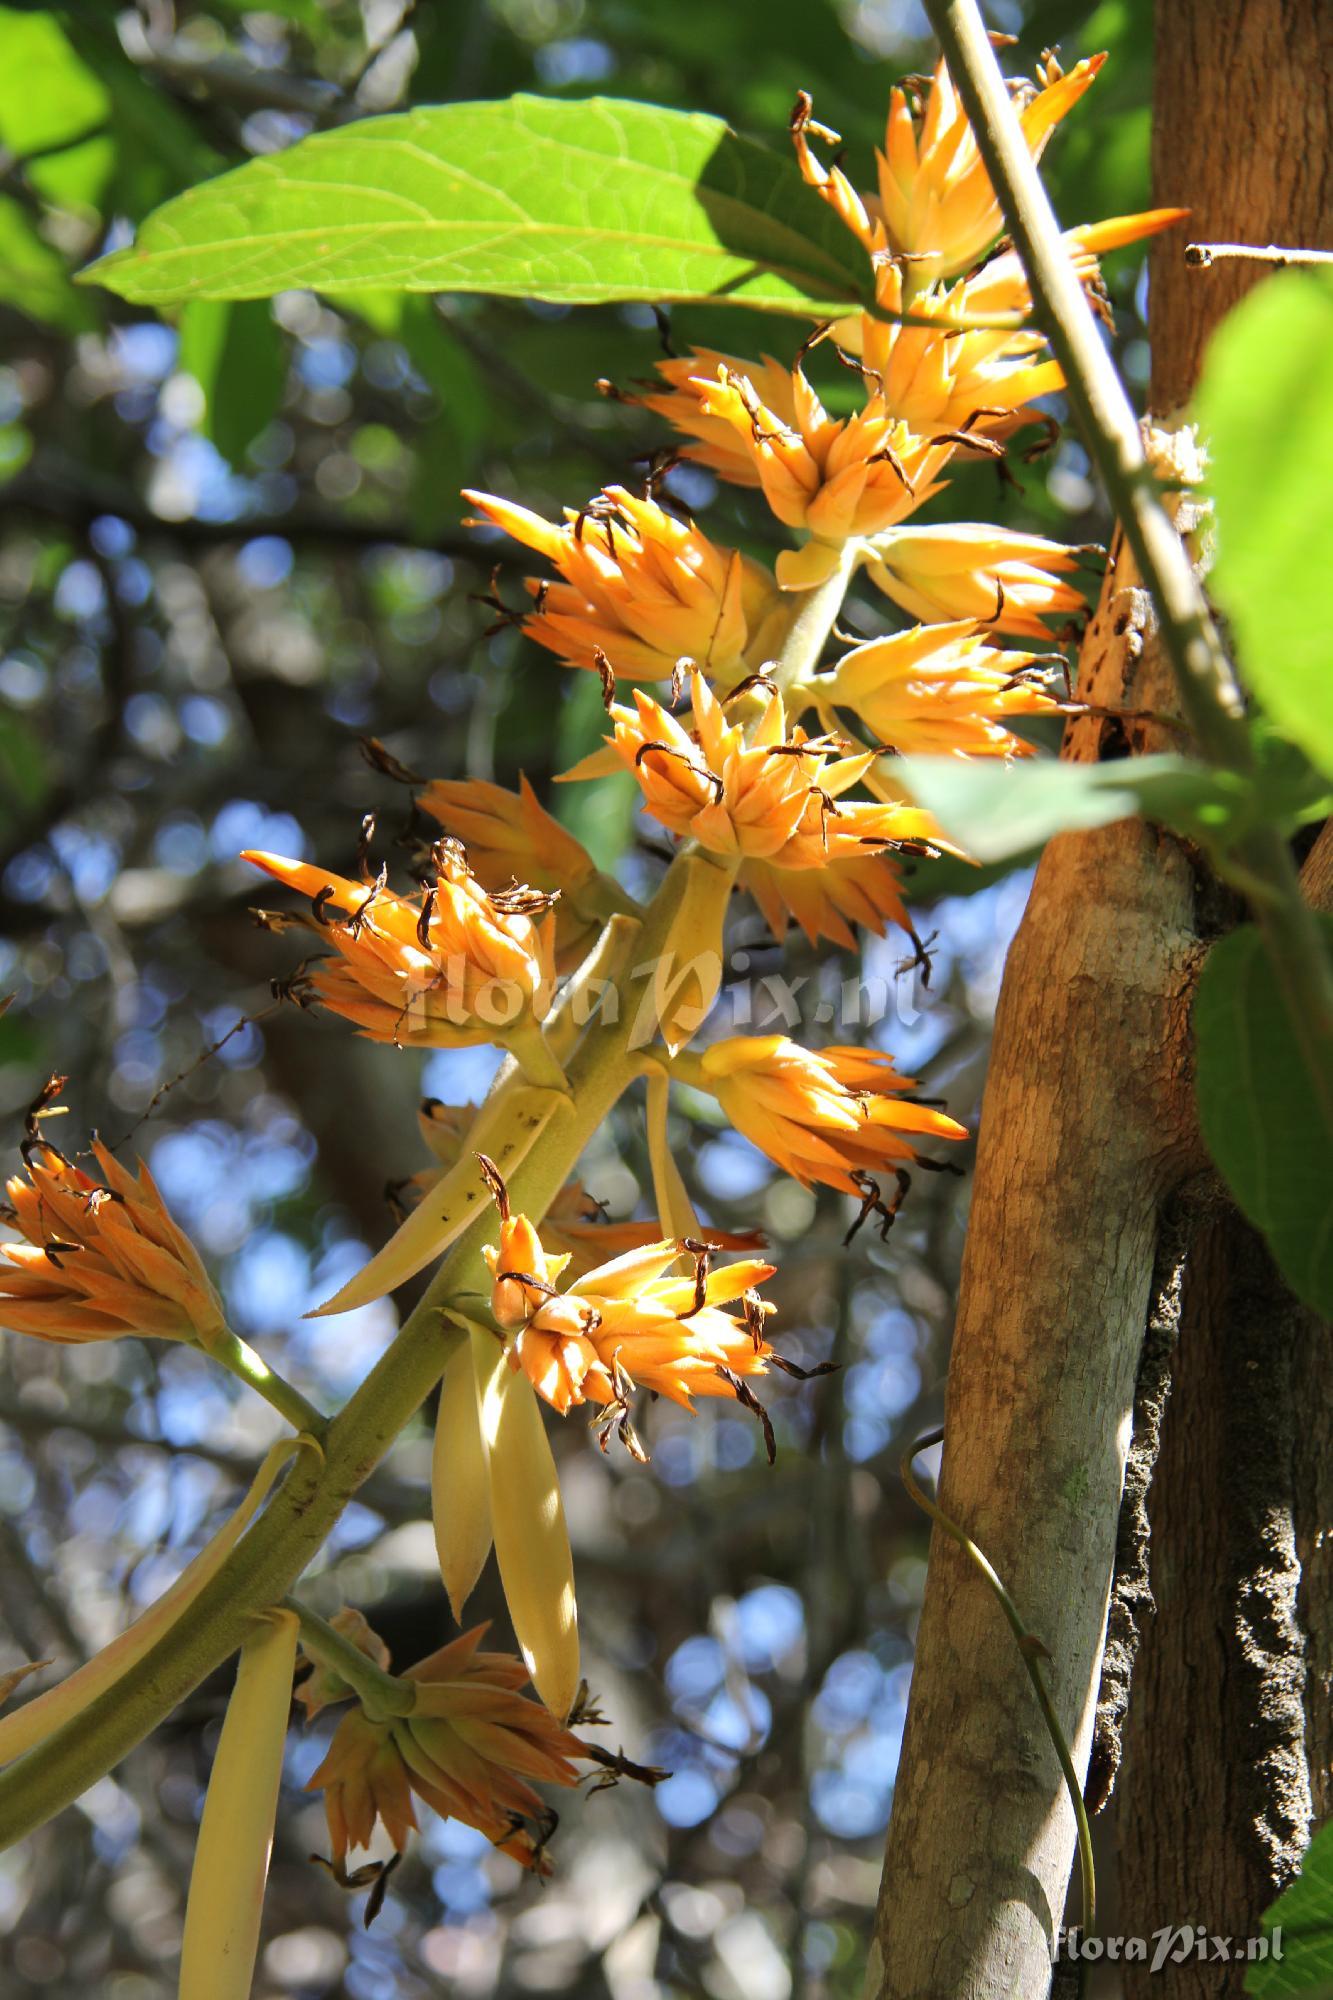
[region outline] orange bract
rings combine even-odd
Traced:
[[[308,974],[309,987],[321,1002],[356,1025],[369,1039],[396,1045],[451,1046],[504,1041],[517,1027],[543,1017],[549,1006],[553,983],[554,920],[549,913],[538,922],[522,908],[526,899],[539,911],[548,900],[537,892],[516,891],[511,897],[495,899],[474,879],[453,843],[441,843],[434,852],[438,871],[432,884],[409,901],[379,885],[358,884],[309,864],[251,850],[242,857],[312,900],[311,916],[292,919],[320,932],[334,946],[339,959],[319,961]]]
[[[929,624],[964,619],[1002,633],[1048,639],[1047,618],[1072,616],[1086,609],[1082,591],[1058,579],[1076,568],[1080,557],[1095,552],[1070,548],[1043,538],[976,523],[932,527],[896,529],[877,539],[865,568],[878,587],[911,615]]]
[[[758,564],[709,540],[699,529],[619,486],[612,486],[584,515],[567,508],[565,524],[557,527],[520,505],[473,490],[464,495],[513,537],[547,557],[564,579],[562,583],[527,582],[537,606],[523,623],[529,635],[573,666],[595,670],[601,652],[616,673],[632,678],[670,678],[680,660],[688,659],[713,677],[738,679],[780,645],[788,614],[768,574]]]
[[[658,1239],[584,1273],[576,1291],[559,1293],[552,1283],[566,1260],[548,1257],[526,1216],[503,1221],[500,1244],[483,1252],[493,1275],[492,1312],[500,1325],[517,1330],[510,1358],[513,1367],[521,1367],[541,1396],[563,1414],[583,1401],[622,1408],[635,1388],[661,1394],[689,1409],[695,1396],[734,1395],[734,1377],[763,1373],[770,1350],[759,1329],[772,1307],[753,1300],[742,1320],[720,1308],[744,1297],[773,1275],[774,1266],[755,1259],[685,1277],[664,1275],[688,1247],[683,1239]],[[538,1276],[538,1287],[523,1281]]]
[[[134,1334],[207,1343],[225,1330],[222,1306],[194,1246],[172,1220],[146,1166],[140,1163],[137,1177],[121,1166],[106,1147],[95,1139],[92,1150],[104,1179],[100,1183],[65,1159],[55,1148],[39,1143],[30,1148],[26,1175],[16,1175],[6,1184],[13,1222],[27,1241],[0,1245],[0,1324],[53,1342],[78,1343]]]
[[[1031,676],[1042,673],[1033,654],[1001,651],[985,642],[974,622],[961,621],[922,626],[853,648],[831,672],[812,683],[833,705],[853,710],[882,745],[899,753],[965,757],[1027,755],[1031,748],[1003,726],[1003,718],[1056,712],[1057,704]]]
[[[323,1789],[335,1864],[343,1865],[349,1849],[369,1845],[377,1819],[400,1852],[416,1823],[413,1793],[440,1814],[472,1825],[526,1867],[549,1873],[542,1834],[548,1814],[531,1781],[572,1787],[580,1777],[571,1760],[588,1756],[587,1748],[542,1705],[517,1693],[529,1678],[523,1665],[510,1655],[477,1651],[487,1626],[481,1625],[419,1662],[403,1677],[416,1687],[416,1706],[408,1716],[373,1723],[358,1706],[341,1720],[324,1760],[309,1781],[306,1789]]]
[[[780,1167],[806,1186],[818,1181],[848,1193],[861,1192],[856,1175],[887,1170],[920,1159],[916,1143],[924,1138],[963,1139],[966,1129],[945,1114],[902,1095],[916,1086],[896,1073],[888,1054],[846,1046],[812,1052],[782,1036],[729,1038],[673,1067],[682,1077],[713,1093],[733,1126]]]
[[[873,257],[892,256],[909,261],[915,289],[968,269],[1001,235],[1005,222],[969,123],[944,60],[939,61],[922,107],[901,85],[891,91],[884,150],[878,154],[878,195],[859,196],[840,167],[824,168],[813,156],[808,143],[808,100],[804,100],[792,127],[800,170]],[[1033,159],[1039,158],[1053,130],[1093,82],[1106,58],[1104,54],[1082,60],[1065,76],[1051,57],[1045,59],[1040,90],[1028,84],[1010,85],[1019,103],[1024,136]]]
[[[597,936],[605,913],[584,908],[581,898],[598,874],[594,862],[580,842],[543,808],[526,777],[520,773],[518,793],[484,780],[436,780],[427,785],[416,800],[419,806],[465,846],[469,866],[483,890],[500,892],[524,883],[559,898],[554,910],[556,968],[563,971],[581,961]]]
[[[932,495],[953,451],[954,443],[917,434],[892,411],[869,377],[865,407],[847,420],[830,417],[799,365],[788,370],[769,356],[755,363],[706,349],[696,349],[690,358],[658,362],[670,390],[644,396],[643,402],[694,441],[683,454],[737,484],[760,486],[773,513],[787,526],[807,529],[817,541],[835,546],[852,536],[876,534],[906,517]],[[777,580],[787,588],[804,588],[819,578],[807,576],[791,550],[778,559]]]

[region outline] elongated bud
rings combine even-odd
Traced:
[[[0,1766],[18,1757],[82,1711],[109,1687],[126,1676],[190,1605],[223,1564],[268,1495],[283,1465],[310,1439],[287,1438],[271,1447],[238,1509],[162,1597],[152,1604],[132,1626],[66,1679],[0,1721]]]
[[[443,1376],[435,1432],[431,1480],[433,1524],[441,1574],[455,1620],[461,1625],[463,1609],[491,1550],[492,1540],[489,1452],[482,1435],[477,1370],[491,1366],[497,1349],[493,1336],[483,1331],[463,1332]]]
[[[528,1084],[516,1075],[488,1099],[469,1138],[467,1152],[428,1192],[385,1245],[357,1275],[307,1317],[316,1317],[349,1311],[385,1296],[445,1251],[473,1220],[488,1197],[473,1154],[482,1150],[492,1157],[501,1173],[508,1178],[523,1161],[554,1115],[571,1107],[566,1094]]]
[[[537,1399],[527,1376],[510,1368],[506,1353],[497,1346],[478,1377],[483,1435],[489,1451],[491,1515],[496,1553],[510,1614],[523,1659],[540,1697],[562,1721],[573,1705],[579,1684],[579,1648],[572,1559],[557,1473]]]
[[[299,1627],[295,1612],[278,1609],[267,1614],[241,1649],[239,1666],[212,1769],[195,1855],[186,1909],[179,2000],[248,2000],[251,1990],[280,1783]]]
[[[634,1025],[633,1046],[642,1047],[659,1031],[672,1054],[698,1031],[716,997],[721,981],[724,922],[735,873],[698,855],[679,858],[674,865],[681,870],[681,886],[662,950],[645,970],[643,994]]]

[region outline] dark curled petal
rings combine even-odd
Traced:
[[[766,1409],[743,1379],[730,1369],[720,1364],[715,1368],[718,1376],[728,1382],[738,1402],[759,1418],[763,1432],[768,1463],[775,1463],[777,1453],[775,1437],[771,1420]]]
[[[84,1245],[53,1238],[42,1245],[43,1253],[51,1264],[58,1270],[62,1268],[60,1262],[61,1256],[78,1252],[84,1249]]]
[[[770,1349],[766,1358],[773,1366],[785,1374],[799,1381],[806,1381],[838,1372],[841,1364],[830,1361],[825,1361],[808,1368],[797,1364]]]
[[[329,923],[328,908],[336,892],[330,885],[326,885],[316,893],[312,901],[312,915],[316,923],[322,927]]]
[[[601,691],[604,710],[609,713],[614,702],[617,684],[615,674],[608,657],[600,647],[594,647],[594,662],[601,681]]]
[[[475,1156],[477,1160],[482,1179],[496,1204],[502,1221],[509,1221],[510,1211],[507,1187],[497,1166],[486,1154],[478,1152]]]
[[[421,911],[416,924],[416,937],[423,951],[430,951],[430,927],[436,900],[436,892],[434,888],[428,888],[425,894]]]
[[[694,1285],[695,1289],[693,1301],[688,1309],[676,1315],[677,1321],[686,1321],[697,1315],[703,1308],[707,1299],[707,1281],[714,1246],[698,1239],[687,1237],[680,1239],[680,1248],[694,1257],[695,1261]]]
[[[25,1113],[25,1133],[30,1140],[39,1137],[39,1122],[43,1117],[54,1115],[54,1101],[68,1080],[67,1076],[53,1073],[47,1079]]]
[[[582,1754],[601,1766],[604,1774],[591,1789],[598,1791],[616,1783],[622,1778],[628,1778],[653,1788],[672,1774],[665,1768],[642,1765],[631,1760],[621,1751],[611,1751],[600,1745],[585,1742],[581,1744]],[[571,1727],[575,1719],[572,1714],[570,1720]]]
[[[377,737],[370,736],[358,738],[358,746],[362,756],[371,768],[396,782],[410,787],[423,784],[425,780],[394,757]]]

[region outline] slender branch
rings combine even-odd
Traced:
[[[1184,261],[1193,268],[1207,269],[1222,261],[1251,261],[1277,266],[1333,265],[1333,251],[1272,245],[1259,246],[1225,243],[1188,243],[1184,251]]]
[[[381,1668],[326,1620],[290,1596],[283,1600],[284,1607],[294,1612],[299,1619],[302,1648],[308,1657],[340,1678],[353,1688],[368,1718],[375,1723],[409,1714],[415,1705],[415,1685]]]
[[[1067,1740],[1045,1681],[1041,1661],[1050,1655],[1040,1638],[1028,1629],[1000,1576],[972,1538],[923,1491],[912,1469],[913,1460],[924,1450],[944,1440],[942,1426],[918,1438],[900,1460],[900,1476],[914,1502],[961,1547],[991,1588],[1011,1628],[1045,1722],[1047,1732],[1060,1763],[1076,1821],[1083,1888],[1083,1928],[1087,1935],[1096,1932],[1096,1900],[1095,1873],[1090,1826],[1079,1780]],[[1079,1980],[1081,1993],[1085,1960],[1079,1959]]]
[[[1028,278],[1035,308],[1064,374],[1069,402],[1158,613],[1162,644],[1171,663],[1186,720],[1205,757],[1223,768],[1252,773],[1253,756],[1241,694],[1186,549],[1161,501],[1133,412],[1073,266],[992,49],[976,0],[926,0],[926,5]],[[1275,828],[1259,826],[1235,846],[1236,859],[1262,889],[1252,898],[1254,910],[1323,1114],[1333,1127],[1333,971],[1311,913],[1301,897],[1298,874],[1287,844]]]
[[[328,1419],[293,1386],[267,1364],[260,1355],[235,1333],[228,1329],[202,1346],[204,1352],[262,1397],[298,1431],[322,1440],[328,1426]]]
[[[862,543],[851,539],[843,545],[837,566],[826,580],[815,588],[802,594],[773,676],[779,687],[785,689],[805,680],[818,669],[825,646],[842,607],[852,574],[862,555]]]

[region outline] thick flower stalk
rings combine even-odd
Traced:
[[[378,881],[360,885],[309,864],[251,850],[242,857],[310,900],[310,915],[269,920],[279,925],[297,922],[325,936],[338,954],[303,970],[302,980],[312,997],[351,1022],[369,1039],[398,1046],[455,1047],[491,1042],[510,1046],[537,1082],[559,1081],[559,1067],[544,1049],[538,1028],[553,998],[555,929],[550,896],[524,887],[487,893],[472,875],[459,843],[442,841],[432,850],[435,878],[411,900],[397,896]]]
[[[554,1821],[533,1782],[572,1788],[580,1779],[574,1761],[589,1758],[589,1749],[544,1707],[519,1693],[528,1677],[524,1666],[510,1655],[478,1650],[487,1628],[483,1623],[417,1663],[401,1679],[411,1709],[404,1714],[372,1717],[359,1703],[341,1719],[326,1756],[308,1782],[307,1789],[323,1791],[335,1870],[344,1874],[349,1851],[368,1846],[379,1822],[399,1852],[417,1825],[414,1797],[441,1815],[471,1825],[526,1868],[542,1874],[551,1872],[545,1848]],[[348,1700],[355,1691],[348,1685],[340,1693],[325,1689],[325,1699]]]
[[[522,622],[528,635],[571,665],[592,670],[608,659],[618,675],[656,681],[672,677],[683,657],[726,684],[740,679],[780,647],[788,615],[767,571],[740,553],[715,545],[700,529],[620,486],[612,486],[583,512],[567,509],[564,527],[556,527],[520,505],[477,491],[464,494],[495,524],[551,561],[563,581],[527,580],[536,607]]]
[[[52,1342],[79,1343],[136,1335],[212,1344],[225,1334],[224,1310],[193,1244],[173,1221],[146,1166],[141,1161],[137,1176],[127,1171],[98,1139],[90,1149],[103,1178],[97,1181],[41,1139],[27,1148],[26,1173],[8,1180],[9,1219],[26,1241],[0,1245],[0,1324]]]
[[[1058,705],[1041,683],[1053,669],[1031,653],[1003,652],[990,645],[974,623],[961,621],[948,624],[924,625],[852,648],[830,673],[815,677],[805,689],[818,706],[851,710],[882,746],[897,753],[962,757],[1027,755],[1032,748],[1004,725],[1009,719],[1057,713]]]
[[[866,1176],[911,1165],[939,1165],[920,1153],[919,1144],[928,1139],[962,1140],[967,1130],[943,1112],[910,1096],[917,1085],[896,1073],[890,1056],[873,1048],[833,1047],[815,1052],[781,1036],[729,1038],[671,1061],[672,1075],[714,1095],[730,1123],[781,1168],[807,1187],[818,1182],[852,1195],[865,1193]]]

